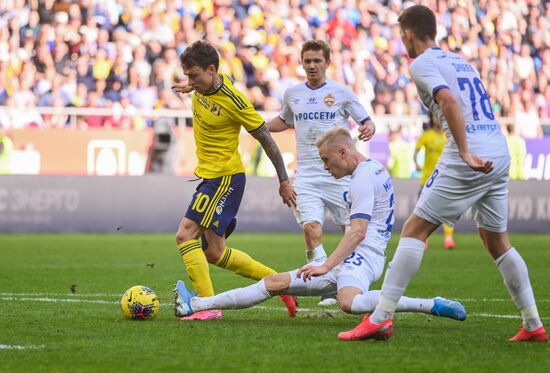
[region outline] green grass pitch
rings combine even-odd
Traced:
[[[173,316],[171,290],[176,279],[187,279],[172,235],[113,234],[109,235],[0,235],[0,371],[5,371],[184,372],[232,371],[247,372],[409,371],[428,372],[462,371],[467,372],[550,372],[550,344],[510,343],[505,341],[518,330],[521,320],[503,285],[500,274],[476,235],[457,234],[457,248],[451,251],[442,249],[442,236],[433,236],[420,270],[407,291],[407,295],[425,297],[440,295],[461,300],[467,308],[468,318],[464,323],[420,314],[398,314],[395,320],[393,337],[387,341],[339,342],[336,333],[354,327],[361,317],[343,314],[335,308],[324,309],[317,306],[318,298],[299,298],[301,310],[296,318],[289,319],[281,302],[276,298],[251,309],[224,312],[224,320],[204,322],[181,322]],[[231,247],[240,248],[278,271],[286,271],[300,266],[304,258],[302,237],[298,234],[245,234],[236,232],[229,241]],[[513,235],[511,239],[526,261],[543,323],[550,327],[550,235]],[[123,320],[117,301],[125,289],[138,284],[147,285],[155,290],[161,299],[161,310],[156,320],[143,322]],[[211,266],[212,279],[217,292],[248,285],[251,281]],[[340,235],[326,235],[324,247],[334,249]],[[395,234],[388,248],[388,258],[392,257],[398,240]],[[383,280],[379,280],[372,288],[379,289]]]

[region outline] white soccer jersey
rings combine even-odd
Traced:
[[[348,119],[350,115],[357,123],[362,124],[365,120],[370,120],[370,116],[359,102],[357,96],[347,87],[327,78],[325,83],[319,87],[313,89],[306,83],[301,83],[286,90],[284,97],[282,110],[280,116],[286,123],[293,126],[296,132],[298,165],[297,172],[299,176],[306,176],[328,175],[320,158],[316,144],[317,139],[323,134],[334,127],[349,127]]]
[[[434,97],[440,89],[449,88],[457,100],[460,106],[465,119],[468,147],[471,152],[486,160],[508,155],[507,143],[498,123],[492,110],[490,99],[477,71],[467,62],[456,54],[443,51],[439,48],[427,49],[410,64],[410,73],[417,87],[420,98],[425,105],[439,121],[445,130],[448,141],[439,163],[446,164],[463,164],[456,144],[441,110]]]
[[[394,221],[394,201],[393,184],[392,179],[385,167],[379,161],[369,159],[360,163],[354,172],[351,177],[349,193],[344,195],[344,198],[347,203],[350,210],[350,220],[357,218],[365,218],[369,220],[366,238],[359,245],[356,251],[367,247],[372,250],[376,250],[380,254],[385,254],[386,245],[386,241],[389,237]],[[383,244],[379,245],[373,244],[378,236],[383,239]]]

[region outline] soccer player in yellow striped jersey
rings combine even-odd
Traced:
[[[257,139],[274,165],[280,183],[279,192],[285,204],[292,207],[296,202],[296,196],[286,172],[282,156],[263,119],[255,110],[247,98],[235,88],[227,76],[218,74],[219,58],[217,51],[212,45],[204,41],[197,41],[187,48],[179,57],[184,74],[188,77],[188,83],[172,86],[173,90],[179,93],[189,93],[193,91],[193,123],[194,135],[197,151],[198,165],[194,172],[203,180],[198,186],[185,215],[181,221],[176,236],[176,242],[194,289],[202,296],[213,296],[214,292],[209,273],[208,262],[251,279],[258,280],[276,272],[272,269],[256,261],[242,251],[232,248],[226,247],[226,238],[234,229],[236,222],[235,218],[244,192],[245,182],[244,168],[238,149],[241,126]],[[221,318],[221,310],[199,312],[182,320],[204,320]],[[287,306],[291,316],[295,315],[296,307],[294,298],[285,296],[283,300]],[[203,243],[198,242],[202,235]]]
[[[421,171],[421,183],[422,189],[434,170],[447,142],[447,138],[439,121],[429,112],[429,128],[423,132],[417,141],[413,158],[417,171]],[[442,223],[445,238],[444,245],[445,249],[453,249],[455,246],[453,235],[454,228]],[[425,159],[424,157],[424,166],[421,168],[417,161],[417,154],[424,148]]]
[[[220,82],[219,87],[211,93],[203,94],[195,93],[192,98],[193,108],[193,122],[194,136],[197,147],[197,155],[199,162],[195,172],[200,177],[209,179],[225,175],[232,175],[245,172],[238,149],[240,131],[242,126],[251,134],[265,126],[263,118],[259,115],[243,94],[236,90],[228,76],[221,74],[219,76]]]

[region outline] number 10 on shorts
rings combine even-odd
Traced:
[[[196,211],[199,213],[205,212],[204,211],[208,204],[210,200],[210,199],[209,195],[199,192],[192,206],[192,210]]]

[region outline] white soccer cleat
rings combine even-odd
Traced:
[[[321,306],[326,307],[331,306],[338,305],[338,301],[336,298],[336,294],[329,294],[321,297],[321,301],[318,304],[318,306]]]

